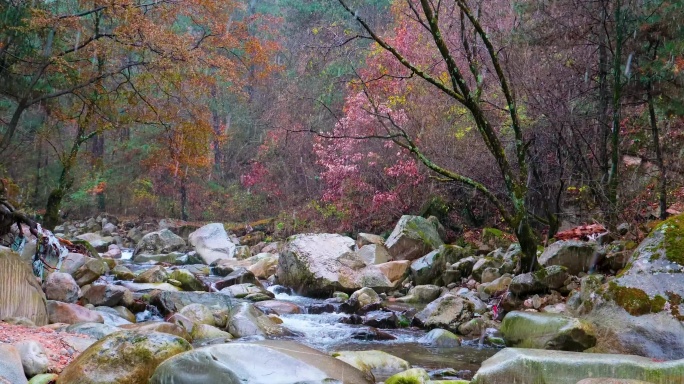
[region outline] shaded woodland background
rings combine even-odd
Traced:
[[[242,222],[274,217],[276,224],[291,233],[315,230],[382,233],[404,213],[437,215],[453,235],[486,225],[507,229],[499,211],[473,186],[442,179],[409,151],[390,140],[392,132],[407,133],[431,161],[481,183],[495,196],[506,196],[506,186],[470,112],[401,65],[392,54],[381,48],[355,20],[354,14],[420,68],[431,72],[438,81],[449,82],[448,66],[436,50],[418,1],[388,0],[348,1],[353,16],[337,1],[291,0],[233,1],[191,0],[35,1],[0,0],[0,175],[6,182],[6,195],[13,204],[54,224],[59,216],[73,218],[108,212],[126,216],[179,218],[197,221]],[[577,223],[638,224],[684,210],[684,104],[684,5],[682,1],[639,0],[475,1],[459,2],[472,11],[491,41],[515,95],[527,162],[525,206],[538,233],[552,232]],[[440,24],[456,65],[471,73],[478,101],[508,154],[516,152],[516,140],[505,101],[482,41],[457,6],[431,3],[440,13]]]

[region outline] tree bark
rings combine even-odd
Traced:
[[[652,93],[652,89],[649,83],[647,94],[650,122],[653,139],[654,150],[656,155],[656,162],[660,172],[657,189],[660,212],[660,219],[662,220],[666,219],[668,215],[667,210],[667,201],[666,184],[667,186],[666,171],[664,161],[662,154],[662,150],[660,145],[659,132]]]

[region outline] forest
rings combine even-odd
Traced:
[[[7,200],[52,228],[61,220],[107,212],[131,217],[167,217],[193,221],[248,222],[271,217],[286,234],[313,230],[349,233],[387,231],[402,214],[437,215],[453,238],[490,225],[514,234],[530,258],[540,241],[577,224],[600,223],[612,228],[626,221],[638,231],[645,222],[684,211],[683,161],[684,9],[682,0],[338,0],[225,0],[1,0],[0,5],[0,172]]]

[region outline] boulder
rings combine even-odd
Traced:
[[[430,303],[421,311],[416,314],[414,320],[419,326],[430,329],[435,328],[441,328],[456,332],[461,324],[470,320],[473,316],[474,306],[465,298],[451,294],[447,294]]]
[[[497,270],[501,270],[504,263],[504,259],[493,256],[487,255],[489,256],[482,257],[477,260],[472,267],[472,271],[471,272],[472,278],[479,282],[482,282],[483,273],[487,270],[493,269]]]
[[[185,269],[178,269],[171,272],[169,278],[180,282],[183,290],[190,291],[206,291],[205,285],[193,274],[189,271]]]
[[[74,324],[84,322],[89,322],[104,323],[104,319],[102,315],[96,311],[91,310],[76,304],[72,304],[49,300],[47,303],[47,308],[49,323],[53,324],[58,323]]]
[[[112,269],[111,272],[115,277],[118,280],[126,280],[131,281],[135,279],[136,278],[136,274],[132,272],[129,268],[123,265],[118,265]]]
[[[378,235],[365,233],[358,233],[356,241],[356,245],[358,249],[359,249],[366,245],[384,245],[384,238]]]
[[[58,374],[50,373],[52,374],[40,374],[33,377],[29,380],[28,384],[50,384],[56,382],[57,378],[58,378]]]
[[[102,256],[103,258],[120,259],[122,259],[121,258],[123,254],[121,248],[116,244],[109,244],[107,252],[103,253]]]
[[[121,329],[115,326],[105,324],[101,323],[92,323],[87,322],[83,323],[77,323],[67,326],[64,331],[71,333],[86,335],[99,340],[110,334],[120,331]]]
[[[272,254],[268,253],[261,253],[254,256],[258,259],[255,263],[248,267],[248,269],[256,278],[263,279],[267,279],[268,277],[276,274],[277,270],[279,255]]]
[[[417,216],[404,215],[402,216],[391,234],[385,242],[385,245],[394,260],[414,260],[426,255],[444,244],[438,233],[437,227],[423,217]]]
[[[163,292],[156,297],[155,302],[162,314],[166,314],[178,312],[184,307],[193,303],[202,304],[208,307],[220,310],[226,310],[243,301],[225,295],[220,293],[200,292]]]
[[[447,330],[437,328],[432,330],[418,340],[420,343],[429,345],[441,348],[448,348],[457,347],[461,345],[461,339],[455,334]]]
[[[437,299],[441,293],[441,288],[435,285],[417,285],[409,290],[408,294],[405,296],[397,299],[397,301],[415,303],[429,303]]]
[[[608,294],[613,301],[633,315],[639,315],[654,312],[666,311],[669,307],[673,315],[680,320],[684,320],[684,308],[680,309],[680,304],[684,295],[684,213],[672,217],[659,224],[635,250],[630,261],[618,277],[610,282],[608,288]]]
[[[206,306],[202,304],[194,303],[182,308],[178,313],[191,320],[195,324],[202,324],[215,325],[215,321],[213,312]]]
[[[223,224],[219,223],[213,223],[206,225],[191,233],[188,239],[190,244],[195,247],[196,252],[204,261],[208,265],[220,259],[230,259],[235,257],[236,251],[236,246],[230,239],[224,228]]]
[[[251,336],[271,336],[269,337],[289,335],[289,333],[286,329],[275,323],[267,316],[252,305],[248,303],[241,303],[232,308],[229,313],[226,329],[236,338]]]
[[[488,283],[484,283],[479,285],[477,289],[478,293],[483,293],[489,296],[491,296],[498,292],[504,292],[509,289],[512,278],[510,275],[506,274]]]
[[[376,265],[376,266],[385,277],[391,282],[392,286],[396,286],[408,275],[411,261],[407,260],[399,260],[397,261],[392,261]]]
[[[442,276],[448,265],[459,260],[457,257],[450,257],[454,254],[460,254],[462,250],[460,246],[444,245],[424,256],[418,258],[411,263],[410,272],[412,279],[416,285],[429,284],[435,284],[440,285],[443,283]],[[452,262],[451,259],[457,259]]]
[[[613,303],[603,303],[581,318],[593,324],[596,330],[597,344],[591,351],[605,353],[613,353],[637,355],[662,360],[684,359],[684,324],[667,313],[663,312],[635,316]]]
[[[116,225],[112,223],[108,223],[104,224],[101,231],[103,235],[108,236],[112,236],[118,234],[118,229]]]
[[[124,286],[124,287],[133,292],[167,291],[176,292],[181,290],[180,288],[175,286],[168,283],[137,283],[124,281],[120,283]]]
[[[28,383],[23,368],[21,356],[18,350],[13,345],[0,343],[0,362],[0,383],[5,384],[24,384]]]
[[[44,348],[40,343],[34,340],[24,340],[14,344],[19,353],[24,372],[28,378],[40,374],[48,372],[49,360]]]
[[[250,343],[235,342],[227,344],[221,344],[200,348],[174,356],[159,366],[150,380],[149,384],[184,384],[207,383],[239,384],[243,383],[262,384],[290,384],[296,381],[302,383],[319,384],[339,382],[343,383],[366,384],[374,383],[373,378],[341,361],[316,350],[291,341],[270,340]]]
[[[266,314],[274,314],[278,315],[289,314],[299,314],[303,312],[300,307],[294,303],[288,301],[274,300],[266,300],[254,304],[255,307],[260,310]]]
[[[389,261],[391,256],[387,250],[384,245],[373,244],[369,244],[363,246],[357,251],[359,255],[364,261],[368,265],[372,265],[381,264]]]
[[[81,354],[65,368],[59,377],[57,384],[71,384],[76,383],[83,384],[108,383],[131,384],[146,383],[159,364],[175,355],[192,349],[191,345],[183,338],[165,333],[127,330],[111,334],[94,344]]]
[[[598,251],[598,245],[594,242],[587,242],[576,240],[562,240],[549,245],[539,257],[538,260],[539,264],[543,266],[558,265],[566,267],[569,274],[573,275],[577,275],[581,272],[588,272],[600,262],[599,258],[601,254]]]
[[[59,271],[73,275],[80,267],[84,265],[89,258],[81,253],[68,253],[66,257],[64,258],[60,267]]]
[[[114,242],[113,238],[109,236],[104,237],[96,233],[86,233],[75,237],[79,240],[87,241],[96,251],[101,252],[105,252],[108,250],[108,246]]]
[[[500,329],[507,345],[512,347],[575,351],[580,352],[592,347],[596,344],[595,328],[589,322],[558,314],[514,311],[508,313],[504,318]]]
[[[219,290],[232,285],[250,283],[256,285],[261,286],[261,284],[256,278],[254,274],[244,267],[240,267],[235,269],[230,273],[222,279],[214,283],[214,287]]]
[[[156,265],[144,271],[138,275],[133,281],[136,283],[162,283],[167,281],[169,277],[169,274],[163,266]]]
[[[537,349],[505,348],[484,362],[471,382],[473,384],[545,383],[562,384],[574,384],[586,378],[588,373],[595,377],[641,380],[656,383],[680,383],[684,374],[684,360],[679,360],[663,362],[656,362],[651,359],[637,356],[541,350]]]
[[[249,300],[256,301],[269,300],[274,298],[274,294],[268,291],[260,284],[256,285],[251,283],[246,283],[242,284],[237,284],[221,289],[219,292],[228,296],[240,299],[244,298]]]
[[[72,274],[77,284],[82,287],[83,286],[91,283],[98,279],[101,276],[107,274],[110,270],[108,264],[102,260],[90,258],[80,267]]]
[[[163,229],[158,231],[149,233],[143,236],[138,243],[134,252],[134,255],[143,254],[168,254],[175,251],[182,251],[186,248],[186,243],[183,239],[167,229]]]
[[[385,380],[385,384],[426,384],[430,383],[430,377],[426,370],[421,368],[412,368],[394,375]]]
[[[410,364],[405,360],[392,355],[383,351],[375,350],[367,350],[365,351],[342,351],[334,352],[332,356],[344,362],[369,375],[386,377],[411,368]]]
[[[312,296],[328,296],[335,291],[352,292],[363,287],[369,287],[375,290],[386,290],[392,286],[391,282],[381,271],[378,267],[373,265],[369,266],[352,250],[355,242],[351,238],[334,234],[308,234],[291,237],[286,250],[279,258],[277,277],[280,284],[291,287],[300,294]]]
[[[125,330],[145,332],[155,332],[164,333],[180,337],[188,341],[191,341],[191,338],[188,332],[182,326],[175,324],[167,322],[159,321],[149,321],[141,323],[123,325],[119,327]]]
[[[98,306],[104,306],[113,307],[119,304],[127,290],[125,287],[111,284],[107,284],[103,285],[92,285],[83,295],[84,302]]]
[[[351,307],[355,309],[359,309],[373,305],[378,305],[382,303],[382,300],[378,294],[372,288],[365,287],[352,293],[349,298],[348,303]]]
[[[225,331],[221,330],[214,326],[206,324],[195,324],[192,328],[190,334],[195,344],[200,343],[204,341],[208,341],[217,340],[221,342],[225,342],[234,338],[231,334]]]
[[[46,298],[44,293],[30,266],[22,260],[18,254],[5,247],[0,247],[0,320],[9,317],[24,317],[29,319],[35,324],[39,326],[47,324],[48,319],[46,307]]]
[[[75,303],[81,295],[81,289],[71,275],[67,273],[55,272],[50,274],[44,283],[44,289],[47,299],[71,303]]]
[[[546,292],[548,288],[539,278],[539,273],[535,273],[529,272],[515,276],[511,281],[508,288],[513,295],[520,297],[533,294]]]

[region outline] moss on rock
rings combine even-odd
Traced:
[[[637,288],[620,286],[614,282],[610,282],[607,293],[616,303],[632,315],[637,316],[646,314],[659,312],[663,310],[667,301],[663,296],[657,295],[652,298],[645,292],[642,290]]]
[[[669,261],[684,265],[684,215],[677,215],[666,220],[657,226],[655,230],[659,230],[663,232],[664,238],[665,256]]]

